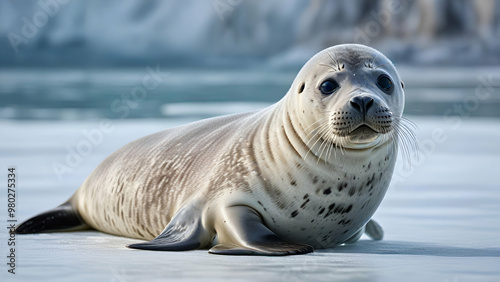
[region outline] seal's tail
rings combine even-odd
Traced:
[[[70,202],[67,202],[53,209],[35,216],[27,220],[17,227],[14,232],[17,234],[26,234],[41,233],[54,232],[73,231],[87,229],[88,226],[81,218]]]

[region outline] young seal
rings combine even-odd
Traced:
[[[411,133],[401,121],[404,104],[403,85],[392,63],[378,51],[362,45],[347,44],[332,47],[319,52],[303,66],[285,97],[272,106],[259,111],[207,119],[150,135],[130,143],[113,153],[94,170],[70,199],[59,207],[29,219],[14,231],[19,234],[77,230],[93,228],[107,233],[152,241],[129,245],[130,248],[154,250],[177,251],[205,248],[215,254],[291,255],[311,252],[315,248],[327,248],[356,241],[365,231],[374,239],[382,239],[382,229],[370,219],[384,197],[392,175],[397,155],[398,140],[411,140]]]

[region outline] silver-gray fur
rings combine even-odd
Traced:
[[[382,239],[383,233],[379,225],[370,220],[386,193],[396,161],[398,141],[402,138],[411,143],[413,139],[407,126],[401,125],[404,100],[402,83],[392,63],[379,52],[366,46],[352,44],[335,46],[322,51],[309,60],[300,71],[286,96],[274,105],[260,111],[207,119],[147,136],[130,143],[113,153],[96,168],[66,204],[71,205],[84,225],[107,233],[153,241],[130,246],[141,249],[164,250],[182,250],[212,247],[211,252],[218,254],[243,254],[282,255],[308,253],[314,248],[329,248],[344,243],[355,242],[367,227],[367,234],[375,239]],[[322,84],[327,80],[335,81],[339,87],[332,95],[322,94]],[[391,93],[385,93],[376,80],[382,76],[390,77],[393,88]],[[30,228],[35,232],[44,232],[43,228]]]

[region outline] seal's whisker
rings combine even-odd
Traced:
[[[418,129],[418,126],[413,122],[412,121],[402,117],[396,117],[395,119],[394,117],[394,122],[399,126],[403,128],[416,138],[416,134],[415,134],[414,130]]]
[[[310,137],[306,144],[307,146],[313,139],[319,135],[321,135],[323,131],[327,129],[329,125],[327,122],[316,127],[311,133],[314,133],[314,135]],[[310,135],[309,133],[308,135]],[[313,145],[314,147],[314,144]]]
[[[372,68],[374,69],[374,70],[380,67],[385,65],[389,65],[391,63],[387,62],[386,63],[380,64]]]
[[[335,71],[339,71],[337,69],[330,65],[324,64],[319,64],[319,65],[327,67],[333,69]]]
[[[328,135],[330,135],[327,137],[329,137],[327,142],[328,142],[327,146],[327,150],[325,156],[327,160],[329,160],[331,156],[332,149],[334,144],[332,140],[333,140],[334,137],[332,132],[330,131]]]
[[[397,119],[399,120],[395,120],[395,126],[397,127],[407,135],[411,142],[410,143],[410,149],[411,149],[416,152],[418,150],[418,146],[417,137],[413,129],[414,128],[418,128],[415,124],[407,119]]]
[[[319,123],[327,121],[330,118],[328,117],[324,117],[316,121],[310,125],[305,128],[304,130],[306,130],[313,126],[317,125]]]
[[[395,141],[398,148],[400,148],[400,153],[403,159],[403,167],[406,168],[407,164],[410,168],[411,166],[412,155],[418,158],[417,150],[418,152],[418,144],[416,135],[413,128],[417,128],[416,124],[409,120],[405,118],[399,117],[395,117],[392,126],[392,136]]]
[[[318,149],[320,152],[318,160],[319,163],[319,158],[320,160],[324,152],[328,145],[329,139],[331,138],[325,138],[325,133],[329,133],[328,132],[328,127],[324,127],[326,128],[322,131],[327,131],[322,133],[323,137],[321,138],[322,142]]]
[[[415,152],[418,150],[418,146],[417,137],[414,131],[410,128],[403,124],[401,124],[400,123],[399,128],[407,137],[410,141],[408,145],[413,152]]]
[[[316,133],[307,141],[306,146],[310,147],[309,148],[309,149],[305,156],[304,155],[304,159],[306,159],[308,155],[320,140],[322,139],[321,136],[324,133],[322,132],[328,129],[328,123],[325,123],[325,124],[318,126]],[[316,137],[318,137],[314,143],[313,142],[312,146],[309,146],[309,143],[313,141]]]
[[[305,128],[304,131],[307,132],[307,130],[313,126],[317,125],[318,123],[325,122],[325,124],[329,124],[328,123],[324,121],[328,121],[329,117],[325,117],[323,118],[322,118],[316,121],[310,125]],[[314,130],[318,129],[318,127],[316,127],[316,128],[312,130],[308,133],[307,134],[306,136],[308,136],[314,132]]]
[[[373,67],[376,63],[376,61],[380,58],[380,54],[376,54],[370,62],[372,70],[373,68]]]
[[[328,52],[326,52],[332,61],[337,67],[336,71],[337,69],[337,71],[340,70],[340,66],[337,60],[335,59],[334,58],[330,53],[331,52],[326,51]]]
[[[321,158],[323,154],[325,149],[327,146],[326,147],[327,141],[328,140],[322,139],[322,143],[319,148],[320,152],[319,156],[317,160],[317,163],[319,163],[319,161]]]

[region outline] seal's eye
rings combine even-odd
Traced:
[[[389,94],[392,92],[393,88],[393,84],[390,78],[386,75],[380,75],[377,82],[377,86],[383,91],[388,94]]]
[[[328,79],[321,84],[320,89],[321,92],[326,95],[329,95],[336,91],[336,90],[340,88],[340,87],[336,81],[331,79]]]

